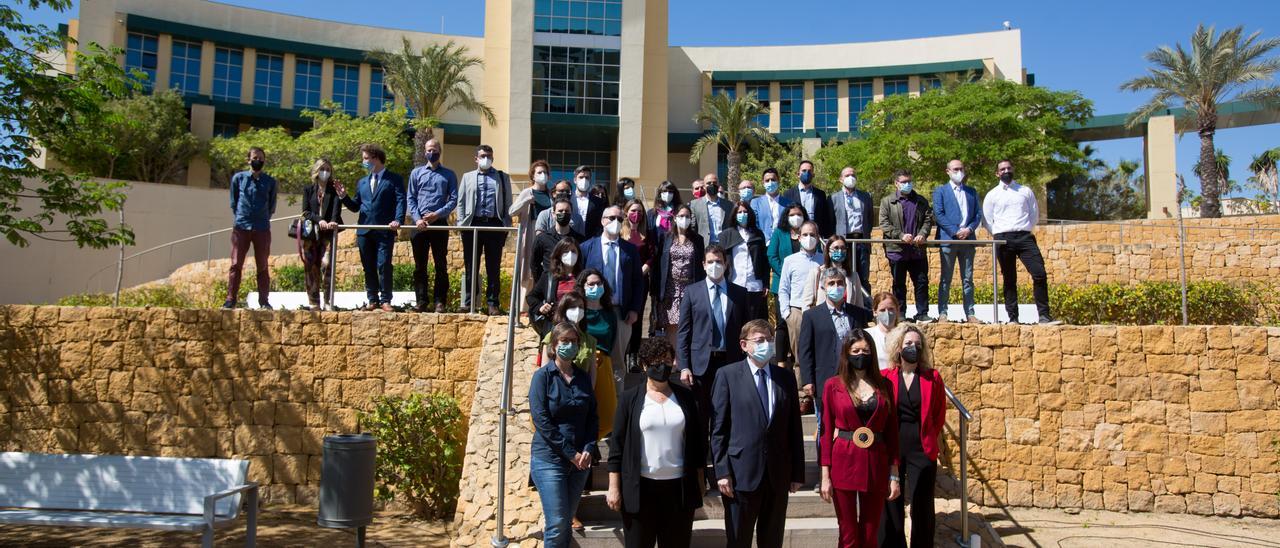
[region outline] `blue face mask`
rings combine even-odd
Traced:
[[[569,342],[562,342],[557,344],[556,351],[558,357],[565,359],[572,359],[578,354],[578,348],[577,344]]]
[[[361,167],[367,171],[372,169],[372,165],[371,162],[367,161],[362,161],[361,163]]]
[[[602,298],[604,291],[604,285],[595,285],[593,286],[584,286],[585,297],[596,302]]]
[[[800,182],[804,184],[808,184],[812,179],[812,172],[806,171],[801,171],[799,178]]]
[[[911,181],[906,181],[899,186],[901,194],[908,194],[912,192],[913,187]]]
[[[748,222],[749,218],[748,219],[748,214],[744,212],[741,212],[736,214],[735,218],[739,226],[746,226]]]
[[[845,286],[834,286],[826,290],[826,293],[829,300],[833,302],[841,302],[845,296]]]
[[[739,189],[739,196],[741,201],[751,201],[754,196],[754,192],[752,188]]]
[[[634,188],[629,187],[623,189],[623,194],[626,199],[630,200],[635,198],[635,192]]]
[[[764,187],[767,192],[771,194],[776,192],[779,187],[779,183],[775,180],[771,180],[764,183]]]
[[[832,250],[830,254],[833,262],[843,262],[846,256],[846,253],[844,249]]]
[[[770,361],[774,355],[775,350],[772,341],[765,341],[763,342],[755,343],[755,347],[751,353],[751,357],[759,363],[766,363]]]

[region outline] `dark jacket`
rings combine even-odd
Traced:
[[[827,238],[835,233],[835,220],[833,210],[827,194],[816,185],[812,187],[815,213],[811,219],[818,225],[819,233],[822,238]],[[789,189],[784,192],[783,196],[794,204],[803,204],[798,186]],[[781,226],[783,219],[777,223]]]
[[[396,221],[403,221],[406,210],[406,188],[403,180],[399,175],[384,169],[378,183],[376,191],[370,189],[369,174],[359,180],[355,187],[341,200],[351,211],[359,213],[357,225],[384,225]],[[390,238],[395,238],[395,232],[376,230],[376,234],[384,234]],[[369,229],[357,229],[357,235],[363,235],[371,231]]]
[[[709,364],[715,325],[712,315],[711,302],[706,277],[695,281],[685,287],[681,302],[676,344],[677,370],[691,369],[694,375],[706,375]],[[742,327],[747,320],[747,292],[742,287],[729,283],[726,278],[724,297],[727,303],[725,312],[724,343],[727,362],[743,359],[742,351],[738,341]]]
[[[821,399],[822,391],[827,379],[836,375],[840,364],[840,343],[831,310],[824,302],[805,311],[802,317],[801,330],[797,339],[797,359],[801,376],[801,385],[814,385],[814,395]],[[871,322],[873,318],[868,310],[843,302],[843,311],[848,317],[850,329],[859,329]]]
[[[531,270],[531,278],[536,280],[545,272],[551,269],[552,253],[556,245],[566,236],[572,238],[575,243],[581,244],[586,238],[571,228],[567,234],[562,235],[555,231],[538,233],[535,237],[528,263]]]
[[[640,513],[640,475],[644,446],[639,420],[646,399],[647,387],[642,384],[626,390],[619,400],[614,420],[613,433],[609,441],[608,471],[612,473],[621,473],[623,512]],[[702,506],[702,488],[698,481],[699,473],[705,468],[707,451],[705,421],[698,412],[695,396],[691,390],[676,383],[670,383],[671,390],[684,415],[684,474],[681,479],[682,493],[680,500],[667,502],[680,505],[685,510],[692,510]]]
[[[323,205],[319,203],[317,186],[313,184],[303,187],[303,217],[307,220],[317,224],[321,221],[343,223],[341,212],[341,201],[331,187],[325,192]]]
[[[671,263],[671,246],[676,237],[673,231],[660,238],[655,248],[658,252],[655,258],[656,262],[651,268],[651,287],[653,296],[658,299],[662,299],[666,295],[668,278],[670,277]],[[693,247],[693,258],[691,266],[693,270],[691,278],[696,280],[705,277],[703,266],[703,260],[705,248],[703,239],[695,233],[690,231],[686,235]]]
[[[617,301],[617,313],[620,319],[625,319],[628,313],[636,313],[638,317],[643,312],[647,287],[643,276],[638,247],[631,243],[620,238],[617,240],[618,246],[618,288],[610,288]],[[602,252],[602,237],[598,236],[580,244],[581,258],[584,268],[594,268],[604,273],[605,269],[605,259]]]
[[[754,491],[767,481],[776,493],[788,491],[790,482],[801,483],[805,481],[803,437],[797,389],[793,373],[787,369],[766,365],[773,382],[774,404],[772,420],[767,420],[757,392],[753,369],[746,359],[725,366],[718,373],[713,384],[711,449],[716,478],[732,476],[734,490]]]
[[[881,203],[879,214],[880,225],[885,239],[900,240],[904,233],[903,200],[912,200],[915,204],[915,222],[916,228],[913,234],[917,236],[923,236],[927,238],[933,229],[934,217],[933,211],[928,202],[924,197],[914,191],[905,197],[895,191],[884,198]],[[900,243],[885,244],[884,249],[886,253],[901,252],[903,247]]]
[[[753,227],[749,232],[749,237],[747,241],[747,248],[753,264],[753,272],[756,278],[761,281],[767,290],[769,286],[770,266],[767,243],[763,234]],[[725,249],[727,253],[726,261],[728,269],[727,278],[732,279],[735,275],[733,271],[734,265],[732,248],[742,243],[742,236],[737,227],[724,229],[719,236],[719,245]]]
[[[588,238],[596,238],[602,233],[603,227],[601,223],[603,211],[608,206],[603,199],[589,194],[587,210],[585,214],[579,210],[576,192],[570,196],[572,224],[573,228]]]
[[[553,276],[553,271],[548,269],[539,277],[529,289],[526,295],[526,302],[528,306],[528,314],[535,331],[541,336],[550,331],[555,313],[554,308],[558,301],[557,296],[557,289],[560,281]],[[542,305],[550,302],[553,308],[547,315],[543,316],[539,311]]]

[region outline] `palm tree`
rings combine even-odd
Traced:
[[[1211,181],[1219,196],[1229,194],[1235,190],[1236,182],[1230,179],[1230,168],[1231,158],[1221,148],[1214,151],[1213,162],[1206,165],[1202,160],[1193,166],[1193,173],[1202,180],[1201,207],[1203,207],[1205,193],[1204,187],[1208,185],[1211,177],[1216,177]]]
[[[1220,197],[1223,191],[1216,184],[1222,178],[1216,172],[1214,137],[1216,131],[1218,104],[1230,100],[1254,101],[1268,106],[1280,104],[1280,86],[1268,83],[1280,69],[1280,58],[1262,58],[1280,45],[1280,38],[1258,40],[1258,31],[1242,38],[1243,27],[1238,26],[1219,34],[1210,26],[1199,25],[1191,38],[1189,52],[1180,43],[1174,47],[1162,46],[1144,56],[1153,66],[1146,75],[1121,84],[1120,89],[1130,91],[1154,90],[1155,96],[1128,117],[1127,126],[1134,127],[1156,113],[1167,108],[1172,100],[1180,99],[1187,110],[1195,116],[1194,124],[1201,140],[1200,157],[1202,186],[1201,217],[1221,217]],[[1261,84],[1246,90],[1240,90],[1244,85]],[[1227,98],[1239,89],[1233,98]]]
[[[378,50],[369,53],[369,57],[384,67],[386,83],[397,96],[401,96],[416,115],[415,129],[414,166],[425,164],[424,143],[434,136],[432,129],[447,112],[457,108],[482,115],[491,127],[497,122],[492,109],[476,97],[473,84],[466,73],[469,69],[483,65],[482,59],[468,55],[467,47],[451,41],[444,44],[433,44],[418,51],[414,50],[408,38],[402,37],[402,50],[394,52]]]
[[[1273,211],[1280,206],[1280,173],[1278,173],[1277,164],[1280,160],[1280,148],[1275,148],[1254,156],[1248,168],[1254,174],[1249,179],[1257,188],[1263,192],[1263,197],[1267,204],[1264,210]]]
[[[696,164],[705,152],[716,153],[722,145],[727,151],[728,175],[722,188],[736,188],[741,179],[742,153],[746,147],[774,140],[767,130],[756,121],[756,116],[767,113],[769,109],[759,102],[753,92],[735,99],[723,92],[705,97],[699,111],[693,119],[698,123],[710,123],[710,130],[695,142],[690,153],[690,162]]]

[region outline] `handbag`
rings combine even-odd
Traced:
[[[307,219],[294,219],[291,223],[287,231],[287,235],[291,238],[315,241],[319,239],[319,231],[314,223]]]

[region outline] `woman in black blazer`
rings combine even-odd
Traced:
[[[769,288],[770,267],[765,236],[758,227],[755,213],[748,202],[740,201],[733,208],[733,216],[726,221],[726,226],[718,236],[719,243],[726,251],[729,269],[727,278],[732,282],[747,290],[748,296],[746,321],[766,318],[768,313],[767,296]],[[736,271],[737,246],[745,244],[748,258],[751,264],[751,273],[754,277],[754,282],[747,282],[746,273]]]
[[[551,267],[542,274],[530,288],[526,297],[531,323],[541,340],[554,327],[555,305],[563,295],[574,290],[578,276],[583,268],[583,262],[580,257],[580,248],[573,238],[562,238],[551,251]]]
[[[318,240],[303,239],[301,243],[301,252],[304,264],[306,290],[310,304],[309,309],[320,309],[320,290],[323,283],[326,305],[331,310],[333,294],[329,291],[331,277],[327,249],[332,242],[333,233],[338,225],[342,224],[340,199],[334,190],[336,182],[331,164],[326,159],[318,159],[311,169],[311,177],[314,184],[303,187],[303,218],[320,231]]]
[[[643,341],[638,352],[639,361],[645,368],[648,379],[645,384],[628,389],[619,400],[609,450],[609,488],[606,499],[609,508],[623,513],[625,544],[628,548],[643,547],[684,547],[690,544],[693,512],[702,505],[707,434],[693,394],[689,389],[669,381],[673,366],[674,350],[664,338],[653,337]]]

